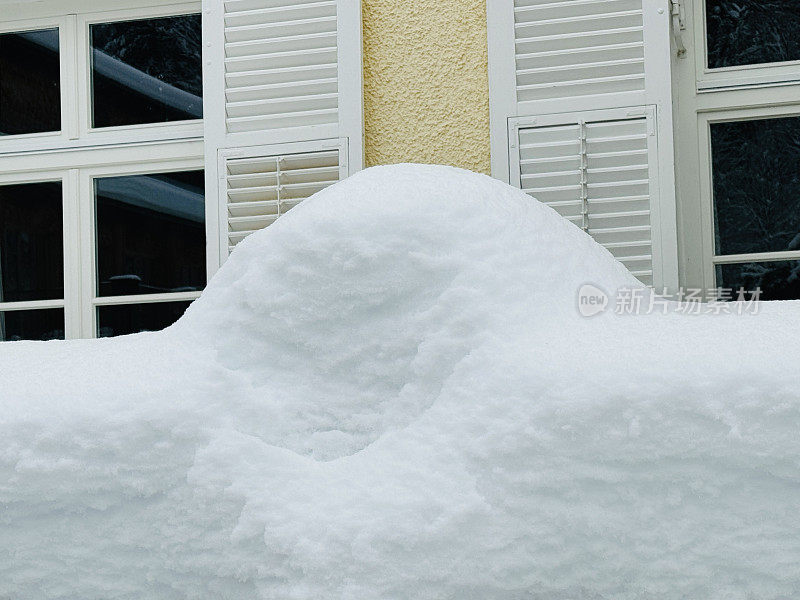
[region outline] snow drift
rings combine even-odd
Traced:
[[[269,228],[246,239],[179,322],[163,332],[89,341],[0,343],[0,599],[68,598],[467,599],[788,598],[800,595],[800,397],[798,303],[766,303],[759,315],[617,317],[610,313],[586,320],[576,311],[576,291],[587,281],[609,290],[637,283],[608,253],[550,209],[488,177],[442,167],[404,165],[369,169],[314,196]]]

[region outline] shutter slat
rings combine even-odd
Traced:
[[[566,3],[561,1],[551,2],[530,2],[523,0],[515,2],[515,15],[520,15],[546,13],[553,15],[596,14],[602,14],[609,11],[641,10],[641,2],[637,0],[572,0]]]
[[[303,19],[278,23],[265,23],[250,25],[226,27],[225,38],[227,47],[240,43],[258,41],[268,41],[273,40],[276,44],[284,39],[299,36],[319,34],[328,34],[336,29],[336,17],[320,17],[322,18]]]
[[[644,57],[632,57],[592,62],[582,62],[578,64],[573,63],[554,65],[549,65],[527,69],[518,69],[517,73],[519,77],[535,75],[544,76],[549,74],[554,75],[561,75],[567,72],[571,73],[570,77],[574,77],[576,73],[583,69],[592,70],[598,70],[618,68],[623,67],[637,70],[641,69],[644,61]]]
[[[229,204],[228,210],[231,217],[257,216],[274,214],[278,214],[278,203],[275,199],[274,201],[262,201],[242,202],[233,204]]]
[[[317,18],[334,16],[336,12],[336,0],[327,0],[327,1],[291,4],[279,6],[269,6],[261,8],[255,8],[248,10],[238,10],[230,4],[226,4],[225,27],[232,27],[262,23],[270,23],[292,21],[303,19]]]
[[[261,55],[292,51],[313,50],[324,48],[336,48],[336,32],[325,31],[318,33],[303,35],[296,35],[274,38],[264,38],[260,36],[255,39],[226,44],[226,55],[231,58],[247,56]]]
[[[254,116],[228,117],[229,131],[234,132],[286,128],[332,123],[336,122],[337,109],[327,109],[308,111],[303,110],[278,114],[270,114]]]
[[[302,49],[298,50],[242,56],[225,60],[227,73],[247,72],[258,70],[268,70],[272,68],[287,68],[323,65],[336,62],[336,46],[332,47],[307,50]]]
[[[317,95],[337,92],[337,82],[335,78],[329,78],[320,80],[289,82],[258,86],[244,86],[227,92],[226,99],[230,102],[241,102],[296,97],[307,95]]]
[[[337,109],[337,93],[281,98],[271,98],[267,99],[226,103],[226,110],[229,117],[261,117],[265,112],[280,113],[304,111],[312,111],[324,109]]]

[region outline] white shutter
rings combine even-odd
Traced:
[[[487,0],[489,23],[490,94],[493,175],[517,185],[554,208],[605,246],[645,283],[659,287],[677,285],[677,244],[675,222],[669,0]]]
[[[563,216],[586,231],[605,247],[645,284],[652,285],[654,268],[653,255],[659,236],[653,234],[655,224],[651,212],[658,186],[650,183],[658,169],[652,111],[613,110],[516,121],[513,126],[519,147],[516,183],[525,191],[553,208]]]
[[[515,58],[517,99],[520,104],[531,103],[534,109],[541,111],[543,104],[558,108],[565,99],[587,98],[596,109],[604,100],[612,106],[643,104],[645,84],[644,43],[642,0],[516,0],[514,9],[515,27]],[[624,101],[622,95],[628,96]]]
[[[347,148],[334,146],[326,149],[315,143],[273,147],[257,147],[223,152],[220,157],[219,169],[224,176],[220,191],[224,214],[226,251],[231,251],[236,244],[255,231],[268,226],[289,210],[315,193],[340,180],[348,172],[343,159]]]
[[[337,31],[336,0],[322,0],[300,3],[283,0],[226,0],[225,5],[225,45],[226,116],[228,132],[264,131],[312,125],[338,124]]]
[[[207,198],[218,198],[220,205],[208,207],[209,237],[215,246],[210,253],[209,273],[213,273],[237,242],[254,230],[266,226],[296,202],[336,180],[361,168],[363,160],[363,108],[361,51],[361,0],[203,0],[204,70],[204,110]]]

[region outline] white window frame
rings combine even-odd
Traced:
[[[0,176],[0,185],[56,181],[62,181],[63,240],[64,254],[64,299],[5,303],[0,303],[0,310],[5,311],[64,306],[65,310],[65,338],[94,337],[97,333],[96,310],[98,306],[188,300],[199,298],[199,291],[156,294],[103,297],[97,296],[96,234],[95,203],[93,179],[97,177],[163,173],[204,169],[202,140],[178,143],[133,144],[50,153],[52,169],[36,170],[30,166],[31,154],[25,153],[3,157],[0,161],[5,170]],[[211,213],[216,219],[216,210],[206,197],[206,223]],[[208,255],[209,240],[206,240],[207,254],[206,265],[215,258]],[[148,156],[146,160],[141,159],[143,149],[147,150]]]
[[[74,99],[69,82],[73,81],[76,74],[71,58],[74,54],[74,35],[70,35],[72,21],[68,15],[62,15],[34,19],[6,20],[0,21],[0,34],[21,33],[40,30],[57,29],[59,41],[60,85],[60,115],[61,129],[57,131],[8,135],[0,137],[0,152],[31,150],[67,146],[70,137],[76,135],[73,121],[69,116],[74,113]]]
[[[78,337],[80,329],[79,319],[74,311],[68,310],[68,298],[74,298],[78,283],[76,278],[68,279],[68,269],[80,268],[75,262],[78,248],[75,244],[78,211],[74,193],[77,185],[74,175],[67,169],[49,169],[32,172],[12,173],[0,172],[0,185],[30,184],[48,182],[60,182],[62,187],[62,217],[63,269],[64,283],[63,298],[42,300],[5,302],[0,302],[0,312],[8,312],[38,309],[60,308],[64,310],[64,326],[65,338]]]
[[[102,165],[83,169],[79,172],[81,197],[80,216],[81,239],[90,240],[92,244],[82,244],[81,253],[82,297],[81,297],[83,337],[91,337],[97,330],[97,309],[102,306],[139,304],[170,301],[194,300],[200,296],[201,291],[159,293],[116,296],[98,296],[98,288],[96,205],[94,191],[94,182],[96,178],[154,174],[203,169],[202,157],[188,158],[174,156],[169,159],[163,159],[156,162],[140,162],[129,164]]]
[[[91,51],[89,36],[89,27],[94,24],[110,22],[120,22],[170,16],[180,16],[190,14],[201,14],[201,6],[199,2],[188,2],[158,7],[140,8],[99,12],[77,16],[78,44],[78,56],[81,61],[78,70],[78,105],[80,109],[79,135],[91,145],[116,142],[123,135],[128,142],[133,141],[198,137],[203,135],[203,125],[201,119],[97,128],[92,126],[91,83]]]
[[[513,35],[515,23],[513,0],[487,0],[487,34],[489,70],[488,74],[490,99],[489,105],[490,117],[490,146],[491,176],[507,183],[511,183],[510,146],[510,139],[508,135],[509,119],[518,115],[517,109],[515,41]]]
[[[61,180],[64,257],[64,299],[56,300],[0,303],[0,311],[11,311],[41,308],[64,308],[64,332],[67,339],[97,336],[97,307],[192,300],[201,292],[185,292],[107,297],[98,297],[97,288],[95,203],[93,179],[97,177],[160,173],[204,169],[203,119],[196,120],[103,128],[91,128],[91,62],[89,52],[89,24],[201,13],[200,1],[171,4],[165,0],[137,0],[137,7],[121,10],[115,0],[50,0],[46,2],[13,4],[14,19],[0,21],[0,33],[59,27],[61,93],[61,131],[0,137],[0,185]],[[214,189],[207,189],[205,213],[206,227],[206,271],[208,280],[218,267],[218,210],[213,201]],[[39,167],[45,161],[45,170]]]
[[[0,22],[0,32],[5,33],[59,27],[61,74],[61,131],[7,136],[0,137],[0,153],[74,148],[107,144],[203,137],[203,119],[101,128],[92,128],[91,123],[91,63],[89,37],[89,25],[97,23],[134,20],[195,13],[200,14],[201,6],[199,1],[174,4],[160,3],[122,10],[95,8],[89,12],[78,14],[62,14]],[[30,9],[21,8],[22,14],[30,13]],[[61,3],[54,3],[53,10]]]
[[[697,92],[703,92],[724,89],[741,89],[769,85],[790,85],[800,83],[800,60],[777,63],[766,63],[709,69],[707,62],[708,49],[707,40],[706,0],[695,0],[694,7],[694,47],[700,51],[695,52],[695,65],[697,76]]]

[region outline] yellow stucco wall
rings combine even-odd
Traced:
[[[447,164],[487,173],[490,167],[486,13],[486,0],[363,0],[365,139],[365,161],[367,166],[400,162],[418,162]]]

